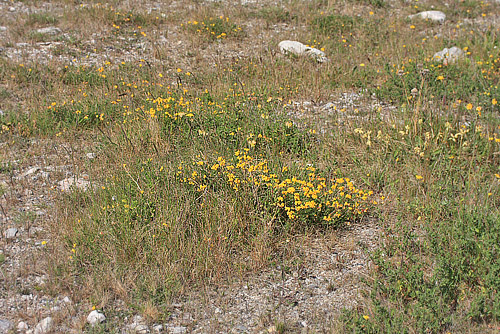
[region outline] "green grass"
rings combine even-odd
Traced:
[[[189,291],[250,275],[281,261],[287,266],[287,253],[279,244],[296,236],[323,235],[371,220],[380,226],[382,242],[371,255],[373,266],[364,285],[366,292],[355,309],[345,310],[336,325],[340,333],[417,333],[480,332],[500,322],[499,288],[500,199],[499,43],[497,27],[457,23],[467,17],[482,19],[496,13],[494,5],[463,2],[449,11],[450,21],[440,25],[387,17],[388,5],[380,1],[358,1],[349,4],[317,2],[256,9],[248,6],[183,9],[172,22],[142,12],[92,6],[56,18],[62,27],[72,17],[76,30],[87,18],[106,19],[102,40],[110,43],[118,37],[130,37],[132,41],[152,41],[158,28],[187,44],[172,51],[153,44],[154,53],[165,55],[160,62],[141,60],[85,66],[51,63],[40,65],[2,60],[0,101],[8,107],[0,118],[2,141],[41,138],[75,144],[81,142],[95,148],[96,158],[83,164],[95,188],[59,194],[52,224],[56,254],[50,261],[56,289],[76,291],[82,300],[105,308],[113,298],[123,299],[132,310],[154,314],[157,320],[167,316],[167,303]],[[324,50],[331,61],[323,64],[302,57],[282,57],[273,49],[280,40],[291,38],[278,27],[293,26],[296,40]],[[310,101],[318,107],[345,92],[364,93],[357,105],[340,106],[336,111],[302,110],[292,102]],[[430,59],[435,52],[457,44],[467,56],[454,64],[440,64]],[[240,57],[233,55],[260,34],[272,37],[266,41],[269,48]],[[52,16],[30,15],[31,25],[49,24]],[[425,8],[396,4],[405,15]],[[289,324],[277,321],[276,330],[286,333]],[[267,22],[267,26],[244,24],[244,19]],[[11,173],[12,167],[2,163],[2,173]],[[57,52],[64,55],[71,51],[61,48]],[[435,36],[439,27],[445,37]]]
[[[244,34],[243,28],[239,26],[231,21],[229,17],[225,17],[222,15],[218,17],[206,16],[201,18],[197,20],[191,20],[181,25],[183,27],[189,32],[200,36],[211,41],[219,40],[223,40],[230,37],[237,38],[241,38]]]
[[[29,25],[52,25],[56,24],[60,21],[57,17],[47,13],[31,13],[30,15],[29,13],[26,23]]]

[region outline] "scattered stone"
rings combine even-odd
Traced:
[[[441,51],[434,54],[433,59],[434,61],[443,62],[446,64],[448,63],[452,63],[456,61],[460,58],[464,57],[465,54],[464,51],[459,48],[455,46],[449,49],[445,48]]]
[[[16,8],[14,7],[9,7],[9,12],[15,12],[16,10]]]
[[[29,169],[29,170],[22,174],[22,177],[27,177],[35,174],[40,170],[42,169],[39,167],[33,167]]]
[[[0,332],[2,333],[6,333],[13,328],[13,326],[11,322],[5,319],[0,319]]]
[[[132,322],[135,323],[141,323],[145,321],[143,319],[142,316],[138,315],[135,315],[132,319]]]
[[[446,17],[445,13],[444,13],[440,11],[426,11],[411,15],[407,17],[411,19],[416,18],[427,19],[435,22],[444,23]]]
[[[34,334],[44,334],[48,333],[52,330],[53,326],[53,319],[50,317],[46,317],[48,318],[44,318],[40,323],[39,322],[35,328]]]
[[[6,239],[13,239],[17,236],[18,232],[18,229],[16,228],[10,228],[6,230],[4,234]]]
[[[240,324],[235,327],[235,330],[239,333],[246,333],[248,332],[248,328],[245,326]]]
[[[182,316],[182,321],[185,323],[189,323],[193,321],[193,319],[190,313],[184,313]]]
[[[293,54],[297,56],[301,56],[305,55],[311,57],[315,59],[320,63],[328,61],[328,60],[324,52],[315,48],[309,47],[297,41],[284,40],[280,42],[278,46],[279,46],[280,50],[283,54]]]
[[[132,318],[132,324],[128,326],[131,333],[138,334],[145,334],[149,333],[149,331],[148,326],[144,324],[144,320],[143,319],[140,315],[137,315]]]
[[[63,191],[68,191],[73,187],[85,191],[90,186],[90,182],[85,180],[80,179],[76,179],[76,181],[74,177],[69,177],[59,182],[59,188]]]
[[[180,327],[170,327],[169,329],[169,333],[172,334],[182,334],[187,333],[187,328],[182,326],[178,326]]]
[[[27,331],[29,328],[29,327],[26,322],[20,321],[22,322],[19,322],[17,326],[17,330],[21,332],[23,331]]]
[[[136,326],[131,327],[131,332],[137,334],[145,334],[149,333],[148,326],[144,324],[133,324]]]
[[[106,318],[104,315],[105,314],[100,313],[96,310],[94,310],[88,315],[87,320],[87,322],[93,326],[99,323],[100,323],[104,322]]]
[[[61,310],[62,309],[58,306],[54,306],[50,308],[50,311],[53,313],[55,313]]]
[[[68,304],[72,303],[71,299],[67,296],[65,298],[64,296],[63,302]]]
[[[62,30],[56,27],[44,27],[46,28],[41,28],[36,31],[37,33],[49,35],[57,35],[63,32],[62,31]]]
[[[3,26],[0,26],[0,32],[4,32],[7,31],[7,27]]]
[[[154,333],[161,333],[163,329],[163,325],[161,324],[153,326],[153,329]]]
[[[86,157],[91,160],[95,158],[96,156],[96,154],[94,153],[88,153],[87,152]]]

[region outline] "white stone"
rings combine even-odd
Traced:
[[[13,326],[11,322],[5,319],[0,319],[0,332],[5,333],[7,333]]]
[[[416,18],[427,19],[433,21],[441,23],[445,23],[444,22],[446,18],[446,14],[440,11],[426,11],[411,15],[407,17],[411,19]]]
[[[72,303],[71,299],[67,296],[65,298],[64,296],[63,302],[66,303]]]
[[[133,324],[135,325],[131,328],[133,333],[138,334],[147,334],[149,332],[148,327],[147,325],[143,324]]]
[[[62,30],[56,27],[44,27],[46,28],[41,28],[36,31],[37,33],[51,35],[56,35],[62,33]]]
[[[183,334],[187,333],[187,328],[185,327],[180,326],[178,327],[170,327],[169,329],[169,333],[172,334]]]
[[[281,52],[285,54],[293,54],[297,56],[301,56],[306,55],[311,57],[315,59],[319,62],[324,62],[328,61],[328,60],[324,52],[315,48],[309,47],[297,41],[283,40],[278,45]]]
[[[130,330],[131,333],[138,334],[145,334],[149,333],[149,331],[148,326],[144,324],[144,319],[139,315],[135,315],[132,319],[132,324],[128,326]]]
[[[0,32],[3,32],[7,31],[7,27],[5,26],[0,26]]]
[[[74,187],[85,191],[90,185],[90,182],[85,180],[79,179],[75,180],[75,178],[73,177],[69,177],[59,182],[59,188],[63,191],[67,191]]]
[[[87,153],[86,156],[88,159],[94,159],[96,155],[94,154],[96,153]]]
[[[18,229],[16,228],[10,228],[6,230],[4,234],[6,239],[13,239],[17,236],[18,232]]]
[[[93,326],[98,323],[100,323],[104,322],[106,318],[104,315],[105,314],[100,313],[96,310],[94,310],[88,315],[87,320],[87,322]]]
[[[455,47],[449,48],[451,49],[445,48],[441,51],[434,54],[433,59],[435,61],[448,63],[452,63],[456,61],[460,58],[464,57],[465,54],[464,51],[459,48],[454,46]]]
[[[25,322],[22,321],[18,323],[17,328],[18,331],[26,331],[30,328],[29,327]]]
[[[153,326],[153,331],[156,333],[161,333],[163,329],[163,325],[161,324]]]
[[[134,315],[136,316],[133,316],[132,321],[134,323],[142,323],[144,321],[142,317],[143,316],[138,315]]]
[[[48,318],[44,318],[40,323],[39,322],[35,328],[34,334],[44,334],[48,333],[52,330],[53,326],[53,319],[50,317],[46,317]]]
[[[41,168],[39,167],[33,167],[31,168],[23,174],[22,173],[22,177],[26,177],[37,173]]]

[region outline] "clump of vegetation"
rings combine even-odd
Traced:
[[[221,15],[222,16],[216,17],[206,17],[202,19],[198,20],[193,20],[181,25],[186,28],[190,32],[198,34],[212,41],[217,40],[225,39],[229,37],[241,37],[244,32],[242,28],[234,23],[230,21],[229,17],[225,17]]]
[[[60,21],[57,17],[52,15],[48,13],[30,13],[27,19],[26,24],[31,25],[51,25],[56,24]]]
[[[81,141],[95,148],[95,158],[73,162],[75,174],[84,169],[91,185],[86,191],[76,189],[58,194],[51,227],[55,237],[51,276],[60,288],[80,293],[80,299],[103,305],[116,296],[137,309],[153,304],[164,315],[167,302],[191,289],[259,271],[277,261],[289,262],[283,244],[292,249],[294,236],[324,235],[359,224],[376,224],[380,229],[381,244],[370,254],[373,266],[365,277],[365,292],[355,309],[344,311],[337,325],[340,332],[403,333],[479,332],[500,321],[499,289],[500,199],[500,88],[500,56],[497,27],[456,24],[454,20],[469,17],[485,20],[496,13],[494,4],[464,2],[449,11],[454,23],[440,25],[446,39],[435,33],[436,25],[385,16],[384,1],[360,0],[354,5],[364,7],[359,16],[352,13],[352,4],[340,4],[336,15],[325,2],[294,3],[295,8],[267,7],[256,12],[250,5],[224,9],[232,17],[209,15],[199,9],[186,9],[179,17],[202,18],[182,23],[183,34],[199,42],[221,41],[226,50],[241,50],[241,45],[255,43],[235,22],[243,17],[271,23],[264,27],[254,27],[257,34],[289,39],[280,26],[292,25],[298,41],[325,52],[330,61],[321,64],[299,57],[281,57],[270,40],[269,49],[257,54],[206,57],[203,48],[193,47],[172,56],[171,44],[155,43],[156,28],[179,29],[180,19],[173,23],[152,12],[128,11],[97,4],[61,16],[29,15],[29,25],[72,24],[93,39],[90,21],[103,37],[94,50],[102,50],[115,40],[130,53],[139,41],[151,42],[136,59],[106,60],[96,65],[86,65],[88,53],[58,49],[66,63],[19,63],[7,58],[0,60],[1,138],[7,143],[28,143],[27,138],[41,138],[75,145]],[[438,63],[430,58],[435,52],[454,44],[466,53],[457,63]],[[161,62],[153,61],[152,53],[165,55]],[[6,164],[1,170],[11,174],[14,168]],[[108,19],[108,25],[101,28],[100,21]]]
[[[330,35],[345,34],[351,32],[358,25],[362,22],[361,18],[352,16],[331,14],[332,15],[323,15],[319,16],[312,21],[312,26],[313,24],[315,30],[323,34]]]

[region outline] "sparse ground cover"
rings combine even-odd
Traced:
[[[67,332],[233,332],[436,333],[495,332],[500,330],[500,163],[500,71],[499,4],[493,1],[373,1],[201,2],[188,0],[165,4],[139,3],[2,2],[0,9],[0,79],[2,254],[1,321],[13,331],[22,320],[32,329],[44,318],[53,317],[52,331]],[[296,40],[325,52],[329,62],[278,53],[280,40]],[[447,16],[443,24],[407,16],[425,10],[442,10]],[[457,62],[432,59],[435,52],[454,46],[464,51]],[[107,316],[103,323],[92,327],[85,319],[93,308]]]

